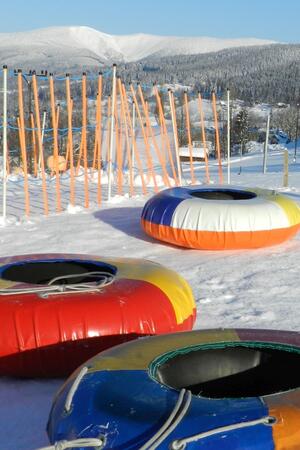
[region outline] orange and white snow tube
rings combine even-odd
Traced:
[[[145,204],[142,214],[141,224],[145,232],[155,238],[175,245],[192,248],[209,250],[248,249],[269,246],[279,244],[295,235],[300,228],[300,209],[296,202],[272,190],[256,188],[245,188],[230,186],[193,186],[191,187],[178,187],[165,190],[154,196]]]

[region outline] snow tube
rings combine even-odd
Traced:
[[[174,272],[160,265],[146,260],[118,258],[104,258],[86,255],[38,254],[10,257],[0,259],[0,374],[20,376],[61,376],[68,375],[82,363],[102,350],[140,336],[157,334],[192,329],[195,318],[196,310],[191,289],[185,280]]]
[[[178,187],[165,190],[155,195],[146,203],[142,213],[141,224],[145,232],[155,238],[175,245],[192,248],[210,250],[247,249],[263,247],[278,244],[288,239],[296,234],[300,227],[300,208],[294,201],[271,190],[256,188],[240,188],[232,186],[216,186],[212,187],[194,186],[190,187]]]
[[[48,433],[51,443],[67,440],[69,447],[83,441],[98,449],[123,449],[142,450],[159,448],[177,450],[185,448],[219,450],[294,450],[300,448],[300,333],[268,330],[242,329],[224,329],[186,332],[140,339],[103,352],[89,361],[68,379],[54,401],[48,424]]]

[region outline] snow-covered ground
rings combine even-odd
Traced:
[[[11,223],[0,229],[0,256],[44,252],[62,252],[145,258],[158,262],[179,272],[191,284],[197,305],[197,317],[195,328],[200,329],[215,327],[243,327],[300,330],[300,293],[299,278],[300,256],[300,233],[293,239],[279,246],[249,251],[200,251],[177,248],[155,241],[144,234],[139,225],[140,216],[145,198],[137,195],[133,200],[126,197],[114,197],[109,204],[104,202],[100,210],[96,205],[96,189],[91,195],[92,206],[88,211],[81,208],[71,214],[66,212],[55,214],[54,196],[50,197],[52,211],[48,219],[42,216],[41,197],[33,195],[36,188],[31,187],[31,203],[33,214],[29,220],[24,218],[22,205],[23,186],[19,182],[9,187],[9,218]],[[3,377],[0,381],[0,450],[32,450],[48,443],[45,428],[53,396],[64,380],[21,380]],[[257,186],[280,190],[300,204],[300,161],[293,163],[293,148],[290,152],[290,165],[289,188],[283,188],[283,153],[279,150],[270,152],[268,159],[268,169],[266,174],[262,174],[262,153],[258,151],[245,156],[241,162],[239,158],[232,160],[232,184],[244,186]],[[217,183],[217,167],[214,160],[211,164],[212,179]],[[197,170],[197,177],[200,183],[204,178],[203,166]],[[184,164],[185,174],[188,174],[188,164]],[[83,204],[82,193],[77,199]],[[64,205],[69,201],[65,198]],[[226,181],[226,166],[224,172]]]

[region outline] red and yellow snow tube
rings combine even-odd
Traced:
[[[295,235],[300,228],[300,208],[294,201],[272,190],[253,188],[244,188],[229,186],[216,186],[210,187],[196,186],[188,187],[178,187],[165,190],[154,196],[146,203],[142,213],[141,224],[145,232],[155,238],[175,245],[192,248],[210,250],[243,249],[257,248],[279,244]]]
[[[38,254],[4,258],[0,259],[0,374],[22,376],[62,376],[68,374],[87,359],[102,350],[137,337],[192,329],[196,313],[195,305],[191,289],[185,280],[176,273],[152,262],[138,259],[107,258],[85,255]]]

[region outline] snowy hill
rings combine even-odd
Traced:
[[[206,37],[181,37],[159,36],[142,34],[124,35],[109,35],[88,27],[53,27],[25,32],[11,33],[0,33],[0,53],[2,61],[12,67],[34,67],[41,66],[51,68],[51,65],[65,67],[80,66],[95,66],[101,64],[110,64],[114,62],[129,62],[136,61],[149,56],[164,56],[198,54],[217,51],[227,48],[246,46],[268,45],[275,42],[253,38],[231,39],[222,39]]]

